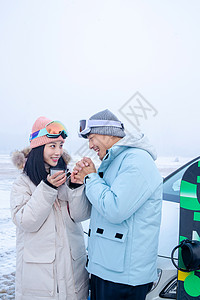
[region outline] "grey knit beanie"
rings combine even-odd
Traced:
[[[97,127],[91,127],[90,135],[91,134],[95,134],[106,135],[115,136],[123,138],[126,135],[124,131],[124,127],[122,125],[122,128],[111,126],[101,126]],[[107,109],[102,111],[101,111],[90,117],[89,120],[107,120],[116,121],[120,122],[118,118],[111,112]]]

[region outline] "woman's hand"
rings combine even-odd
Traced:
[[[72,183],[81,184],[83,184],[83,181],[76,179],[75,178],[75,177],[77,173],[73,171],[71,174],[70,179]]]
[[[59,171],[52,175],[48,175],[47,178],[48,182],[55,186],[56,187],[58,187],[65,183],[66,179],[66,175],[65,171],[61,170],[63,171]]]

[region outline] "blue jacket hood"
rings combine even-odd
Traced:
[[[134,134],[127,134],[124,138],[120,139],[117,143],[115,143],[111,149],[115,152],[122,151],[121,147],[130,147],[142,149],[148,152],[155,161],[157,157],[156,149],[155,151],[155,149],[151,144],[146,136],[142,133],[138,132],[134,132]],[[117,147],[118,149],[115,148]]]

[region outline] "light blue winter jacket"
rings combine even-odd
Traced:
[[[143,134],[137,134],[136,138],[125,137],[118,142],[109,149],[100,166],[97,173],[91,173],[85,183],[87,196],[92,205],[92,210],[89,230],[88,247],[89,260],[87,267],[88,272],[106,280],[131,285],[139,285],[155,281],[157,278],[157,271],[156,264],[160,223],[161,219],[162,179],[154,162],[156,157],[153,148]]]

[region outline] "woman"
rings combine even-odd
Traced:
[[[16,283],[15,294],[16,300],[80,300],[87,299],[88,291],[88,275],[85,269],[86,257],[82,225],[78,223],[90,217],[90,205],[83,193],[83,186],[73,187],[77,185],[73,175],[66,180],[66,169],[69,158],[68,154],[63,151],[63,145],[67,136],[66,128],[59,121],[52,121],[44,117],[40,117],[35,121],[30,138],[30,149],[27,151],[18,152],[14,154],[13,159],[14,164],[20,168],[23,168],[23,172],[14,183],[11,192],[11,207],[12,219],[16,226]],[[62,169],[51,175],[51,169],[58,167]]]

